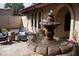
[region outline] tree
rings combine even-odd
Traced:
[[[15,15],[19,15],[19,10],[23,8],[24,8],[24,7],[23,3],[6,3],[5,6],[5,8],[9,8],[13,9],[14,12],[12,13]]]
[[[7,7],[11,8],[12,8],[12,7],[11,3],[6,3],[5,6],[5,8],[9,8]]]

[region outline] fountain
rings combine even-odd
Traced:
[[[59,22],[55,22],[54,19],[54,15],[52,9],[48,15],[48,16],[47,20],[42,20],[40,23],[42,27],[42,31],[44,31],[45,36],[43,42],[50,42],[54,41],[54,37],[53,39],[54,33],[54,29],[60,25],[60,23]]]
[[[66,43],[61,45],[61,44],[57,42],[59,41],[55,41],[57,40],[53,38],[54,34],[54,30],[61,24],[59,22],[55,22],[54,18],[54,14],[52,10],[51,10],[48,15],[48,16],[46,20],[42,20],[40,23],[40,24],[42,27],[40,31],[43,33],[44,37],[43,36],[42,40],[39,40],[41,41],[37,43],[33,42],[33,40],[38,41],[38,38],[37,40],[33,39],[32,40],[28,40],[28,47],[35,52],[43,55],[50,55],[48,56],[52,55],[56,55],[61,54],[66,52],[71,51],[72,46],[71,45],[67,45],[67,41]]]

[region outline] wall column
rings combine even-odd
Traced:
[[[35,19],[33,17],[33,32],[35,32]],[[34,14],[33,16],[35,16]]]
[[[38,19],[38,12],[37,15],[37,20],[36,25],[37,23],[36,28],[37,33],[38,31],[38,26],[39,28]]]

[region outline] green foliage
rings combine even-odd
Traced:
[[[73,38],[73,42],[76,43],[77,43],[77,38],[78,32],[76,31],[75,30],[72,34]]]
[[[24,7],[23,3],[6,3],[5,6],[5,8],[9,8],[7,7],[14,9],[19,9],[24,8]]]
[[[0,30],[3,32],[8,32],[8,30],[3,28],[3,29]]]
[[[19,14],[19,10],[23,8],[24,8],[24,7],[23,3],[6,3],[5,6],[5,8],[9,8],[13,9],[13,11],[14,15],[18,15]]]
[[[23,3],[12,3],[12,8],[15,9],[20,9],[24,8],[24,7]]]
[[[7,7],[11,8],[12,8],[12,7],[11,3],[6,3],[5,6],[5,8],[9,8]]]
[[[4,28],[2,29],[1,30],[1,31],[3,35],[3,36],[7,36],[8,34],[8,30]]]

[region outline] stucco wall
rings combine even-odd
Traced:
[[[60,22],[62,24],[60,25],[56,28],[54,32],[55,32],[55,36],[60,38],[64,38],[69,37],[69,31],[64,31],[64,27],[65,15],[67,13],[68,9],[64,8],[65,9],[60,10],[62,9],[59,10],[61,11],[57,10],[58,12],[59,13],[55,14],[55,20],[56,22]],[[42,12],[42,20],[45,19],[47,19],[49,11],[52,10],[55,12],[56,11],[56,7],[57,9],[59,5],[54,6],[56,5],[49,7],[48,8],[44,8]],[[59,4],[62,5],[64,4]]]
[[[64,9],[62,9],[56,16],[55,22],[56,21],[61,23],[61,25],[57,28],[56,28],[55,32],[55,36],[62,38],[64,37],[68,37],[69,36],[69,32],[68,31],[64,31],[64,24],[65,18],[64,20],[65,16],[65,15],[67,11]],[[49,7],[47,7],[40,9],[37,10],[41,11],[41,20],[47,19],[49,11],[52,10],[55,12],[57,10],[54,8],[58,8],[59,5],[56,4]],[[28,28],[30,32],[31,30],[34,31],[35,30],[34,25],[32,30],[31,21],[31,11],[28,15],[27,13],[27,18],[29,25],[28,23]],[[32,11],[33,13],[35,12],[33,11]],[[62,5],[62,4],[61,3],[61,5]],[[59,11],[59,10],[58,9],[58,11]],[[34,22],[34,19],[33,20]]]
[[[0,28],[20,28],[22,24],[21,21],[22,20],[21,16],[0,16]]]
[[[71,18],[71,22],[70,29],[71,27],[70,34],[71,32],[70,36],[74,34],[73,33],[72,34],[73,30],[77,33],[76,36],[77,41],[79,42],[79,4],[71,4],[70,8],[71,6],[72,10],[73,11],[69,10],[74,13],[70,13],[73,14],[73,17]],[[69,32],[65,32],[63,31],[63,27],[64,21],[63,23],[64,19],[63,20],[64,14],[63,16],[64,12],[63,10],[61,14],[60,12],[60,15],[57,15],[56,21],[58,21],[63,24],[61,25],[55,30],[55,35],[57,36],[61,36],[59,37],[63,36],[61,37],[65,36],[68,36],[69,34]],[[49,8],[44,8],[41,10],[40,8],[40,10],[42,13],[42,20],[47,18],[47,15],[50,9],[54,9],[56,7],[53,7]],[[29,25],[28,23],[28,29],[29,29],[33,30],[30,28],[32,28],[31,24],[31,17],[29,17],[30,15],[26,16],[29,18],[26,19],[29,20],[30,20],[29,22],[28,20]],[[74,22],[75,19],[75,24]],[[62,15],[62,16],[61,17],[61,15]],[[60,18],[60,19],[59,20],[59,18]],[[74,26],[75,26],[75,27],[74,28]]]
[[[11,15],[9,16],[13,15],[13,10],[11,9],[4,8],[6,9],[0,9],[0,15],[2,16],[4,16]]]
[[[55,36],[62,38],[66,38],[69,37],[69,31],[66,31],[64,30],[65,26],[64,28],[65,22],[65,16],[68,11],[68,9],[64,7],[62,8],[58,11],[58,12],[55,17],[56,17],[56,22],[59,22],[60,24],[55,30]]]
[[[74,31],[76,34],[76,38],[79,44],[79,4],[72,4],[74,10],[75,20],[75,26]]]
[[[27,24],[27,30],[28,32],[32,32],[33,31],[32,26],[31,18],[31,14],[29,14],[26,16]]]

